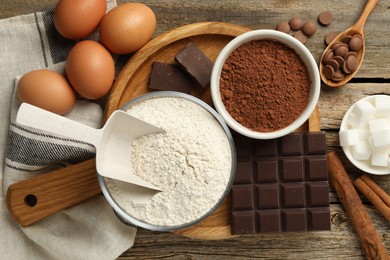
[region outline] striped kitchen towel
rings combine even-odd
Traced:
[[[47,68],[59,71],[63,70],[63,63],[75,42],[61,37],[56,31],[53,24],[53,9],[45,12],[31,14],[0,20],[0,166],[0,236],[0,259],[114,259],[133,245],[136,229],[122,224],[118,219],[109,205],[102,196],[98,196],[78,205],[55,214],[29,227],[24,228],[18,225],[8,213],[4,196],[9,185],[22,180],[42,174],[52,170],[92,158],[95,154],[95,149],[90,145],[22,126],[15,123],[15,118],[20,102],[15,94],[15,84],[18,76],[35,69]],[[102,111],[101,105],[84,100],[80,98],[72,111],[64,116],[96,128],[101,127]],[[109,10],[117,4],[114,0],[107,0]]]

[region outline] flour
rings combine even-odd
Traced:
[[[164,129],[165,133],[154,134],[142,137],[133,142],[132,158],[134,173],[145,180],[155,185],[163,190],[146,203],[140,205],[132,202],[131,198],[121,196],[121,192],[116,192],[115,182],[109,182],[108,185],[113,197],[126,212],[135,218],[150,224],[161,226],[179,226],[193,221],[207,214],[224,194],[230,178],[232,160],[229,142],[223,129],[215,118],[205,109],[189,100],[172,97],[161,97],[145,101],[131,108],[127,113]]]

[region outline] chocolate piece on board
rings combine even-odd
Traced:
[[[158,62],[153,63],[152,71],[150,77],[149,88],[155,90],[176,91],[183,92],[189,94],[191,89],[194,85],[194,83],[191,78],[190,78],[182,71],[178,65],[174,64],[170,64]]]
[[[311,36],[316,32],[317,28],[317,26],[314,21],[309,21],[305,22],[302,28],[302,32],[307,36]]]
[[[303,22],[301,18],[297,17],[292,17],[289,22],[289,24],[292,30],[293,30],[297,31],[301,29],[303,25]]]
[[[329,190],[325,132],[290,133],[282,138],[267,140],[254,140],[238,134],[233,134],[237,155],[237,169],[230,196],[232,213],[231,218],[231,234],[246,234],[276,232],[312,231],[325,230],[330,230]]]
[[[210,60],[194,43],[190,43],[179,53],[175,57],[175,61],[197,82],[205,89],[210,83],[211,74],[213,66],[213,64]]]
[[[333,17],[332,13],[328,11],[326,11],[322,12],[318,17],[318,20],[320,24],[325,26],[329,25],[333,21]]]
[[[279,31],[283,32],[288,34],[288,32],[289,34],[291,30],[290,25],[286,22],[281,22],[276,26],[276,30]]]

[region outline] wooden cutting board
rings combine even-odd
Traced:
[[[124,67],[117,79],[108,100],[105,117],[109,117],[111,113],[133,98],[148,92],[148,83],[153,61],[172,63],[174,55],[191,42],[195,43],[210,59],[214,61],[222,48],[231,40],[239,35],[251,29],[231,24],[208,22],[188,25],[168,32],[157,37],[146,45],[133,56]],[[7,192],[7,204],[10,212],[16,220],[24,226],[30,225],[60,210],[77,204],[100,193],[101,191],[96,177],[95,160],[93,159],[88,161],[13,184],[9,188]],[[231,237],[230,230],[230,204],[228,198],[213,214],[193,227],[183,230],[176,231],[177,234],[198,239],[223,239]],[[301,130],[315,131],[320,130],[320,118],[317,108],[308,121]],[[209,88],[194,90],[191,94],[212,105]]]
[[[116,110],[132,99],[149,92],[148,88],[149,78],[153,62],[158,61],[168,63],[174,63],[174,56],[184,48],[189,43],[195,43],[213,62],[224,46],[235,37],[252,29],[237,25],[215,22],[204,22],[184,26],[165,33],[156,37],[148,43],[141,49],[129,60],[120,73],[115,82],[112,89],[107,103],[105,119],[107,118]],[[200,239],[223,239],[231,237],[230,230],[230,203],[228,198],[214,213],[204,220],[193,227],[177,231],[175,233],[188,237]],[[317,108],[308,121],[301,130],[310,131],[315,131],[320,130],[320,118]],[[207,87],[207,89],[196,89],[192,90],[191,95],[196,96],[212,106],[210,91]]]

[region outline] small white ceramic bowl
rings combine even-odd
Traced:
[[[384,167],[372,166],[370,162],[370,158],[369,160],[357,160],[353,157],[352,152],[350,146],[343,146],[342,148],[346,156],[353,165],[364,172],[376,175],[385,175],[390,174],[390,170],[388,167]],[[368,101],[373,104],[376,97],[382,95],[372,95],[374,96],[369,96],[361,99],[356,102],[348,109],[343,118],[340,127],[340,131],[347,130],[348,128],[348,123],[349,117],[357,103],[365,101]],[[389,95],[385,97],[389,97],[389,101],[390,99]]]
[[[320,93],[320,78],[317,64],[309,50],[300,42],[290,35],[274,30],[260,29],[262,30],[254,30],[243,34],[235,38],[224,47],[218,56],[214,64],[210,84],[212,99],[215,107],[217,111],[231,128],[237,132],[245,136],[256,139],[271,139],[280,137],[289,134],[298,128],[306,122],[316,107]],[[292,123],[283,129],[271,132],[258,132],[247,128],[236,121],[227,111],[222,101],[220,91],[220,77],[223,66],[226,60],[232,52],[244,43],[257,40],[268,40],[266,39],[276,40],[292,48],[301,59],[307,68],[311,83],[310,88],[310,94],[308,103],[302,114]]]

